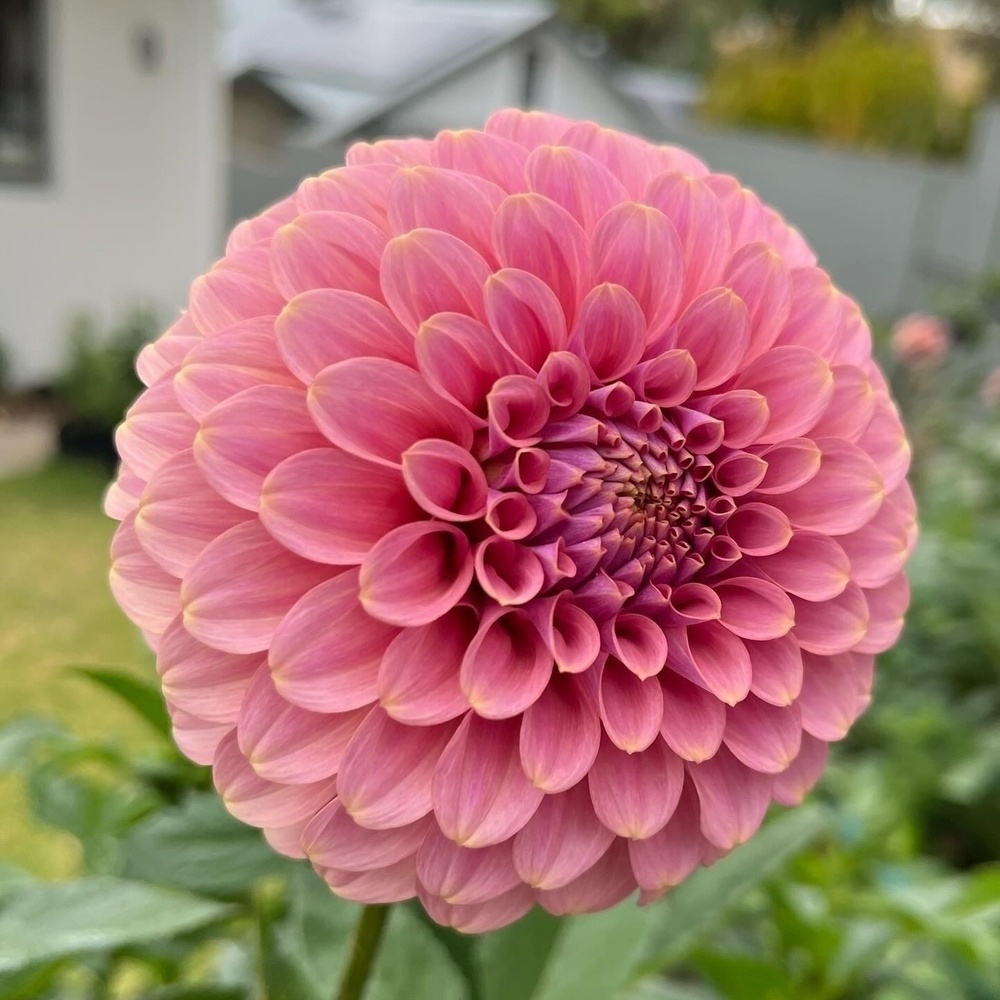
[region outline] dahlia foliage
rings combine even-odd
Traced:
[[[211,765],[226,807],[287,855],[307,858],[335,892],[354,901],[387,902],[418,896],[434,920],[474,933],[509,924],[537,903],[555,915],[607,908],[634,892],[649,902],[754,834],[771,802],[798,804],[869,699],[874,656],[896,640],[909,594],[901,570],[915,538],[907,443],[857,305],[833,287],[800,235],[748,190],[683,151],[548,114],[500,111],[479,131],[445,131],[433,139],[355,144],[342,167],[304,181],[292,196],[234,230],[223,259],[193,284],[188,311],[138,359],[145,389],[117,434],[122,466],[106,507],[121,522],[113,546],[112,589],[153,647],[178,746],[194,761]]]

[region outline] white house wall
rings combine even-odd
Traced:
[[[12,356],[14,376],[20,383],[40,382],[56,374],[65,356],[67,324],[83,309],[105,324],[116,321],[134,303],[152,303],[167,322],[184,302],[188,283],[218,253],[223,213],[225,88],[218,80],[214,63],[216,16],[213,0],[48,0],[48,45],[51,166],[49,180],[41,185],[0,184],[0,337]],[[161,34],[161,60],[151,72],[142,68],[135,35],[147,27]]]

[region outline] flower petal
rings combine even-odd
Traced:
[[[596,864],[614,840],[614,833],[602,824],[595,815],[586,782],[580,782],[573,787],[556,795],[546,795],[535,814],[513,839],[513,860],[517,873],[524,882],[536,889],[548,890],[562,887]]]
[[[581,304],[577,323],[570,338],[569,347],[587,363],[596,383],[610,383],[631,371],[642,356],[646,341],[646,323],[640,306],[628,291],[620,285],[605,282],[592,289]]]
[[[693,358],[697,367],[696,389],[706,389],[722,384],[739,370],[750,338],[750,323],[749,314],[743,301],[729,289],[717,288],[704,293],[689,304],[676,323],[670,334],[670,346],[686,350]]]
[[[527,913],[535,903],[534,893],[529,887],[521,885],[483,903],[464,905],[452,905],[439,898],[422,891],[418,892],[420,901],[429,916],[437,923],[447,927],[452,927],[466,934],[480,934],[493,931],[515,922]]]
[[[775,800],[781,804],[790,807],[799,805],[807,793],[816,784],[828,760],[829,744],[811,736],[807,733],[803,733],[800,751],[793,762],[780,774],[774,776],[772,795]]]
[[[703,862],[704,840],[700,831],[700,810],[698,797],[692,782],[686,779],[676,810],[668,822],[660,831],[645,839],[628,841],[628,846],[631,869],[640,888],[650,892],[658,892],[681,883]]]
[[[306,405],[306,393],[300,388],[277,386],[258,386],[246,390],[218,405],[203,419],[194,443],[194,457],[205,478],[224,497],[232,503],[249,511],[257,511],[263,482],[275,467],[293,454],[327,444],[311,418]]]
[[[368,905],[386,905],[412,898],[416,892],[417,884],[414,858],[410,856],[384,868],[374,869],[362,872],[347,872],[332,868],[322,868],[317,871],[336,894],[345,899]]]
[[[473,848],[460,846],[447,839],[437,826],[432,826],[416,853],[417,877],[423,889],[453,905],[484,903],[519,886],[521,882],[512,860],[512,842],[508,840],[485,847]]]
[[[727,747],[740,762],[755,771],[771,774],[783,772],[799,752],[802,732],[800,711],[796,706],[776,707],[752,695],[736,706],[728,708],[724,741]]]
[[[721,745],[726,721],[726,707],[719,699],[701,687],[668,670],[661,673],[659,677],[663,692],[663,706],[660,732],[669,747],[682,759],[697,763],[712,757]]]
[[[406,449],[422,438],[442,438],[468,448],[472,442],[471,424],[462,412],[438,396],[417,372],[399,363],[375,358],[353,358],[330,366],[319,374],[309,389],[308,406],[315,423],[331,442],[357,457],[398,468]],[[378,405],[373,404],[372,388],[378,386]]]
[[[126,412],[124,421],[115,431],[115,446],[124,463],[137,475],[148,482],[154,474],[169,458],[190,448],[198,425],[179,404],[171,382],[165,381],[144,392]]]
[[[850,563],[842,547],[833,539],[824,534],[810,531],[796,531],[783,551],[754,559],[751,566],[788,593],[809,601],[827,601],[842,593],[850,579]]]
[[[788,632],[794,623],[794,608],[791,601],[783,589],[770,582],[751,577],[730,577],[717,583],[715,589],[722,602],[720,622],[734,634],[744,639],[763,640],[778,638]]]
[[[727,704],[734,705],[748,695],[751,679],[751,668],[749,656],[741,640],[717,621],[707,621],[682,629],[667,629],[668,649],[667,665],[687,679],[708,691]]]
[[[642,679],[614,658],[609,658],[602,667],[599,692],[599,710],[605,733],[614,745],[627,753],[635,753],[646,749],[658,738],[663,718],[663,691],[657,678],[653,676]]]
[[[518,753],[519,719],[485,720],[470,711],[437,762],[433,782],[434,812],[443,833],[455,843],[465,847],[486,847],[510,838],[526,824],[542,801],[543,792],[529,782],[522,769]]]
[[[489,277],[484,288],[485,308],[495,337],[532,370],[538,371],[552,352],[562,350],[568,343],[567,319],[559,300],[548,284],[534,273],[514,267],[505,267]]]
[[[868,628],[870,616],[864,593],[852,580],[839,595],[824,602],[816,602],[793,598],[795,609],[795,624],[792,634],[804,651],[823,655],[830,655],[847,651],[863,640]]]
[[[388,533],[372,548],[361,565],[359,594],[362,606],[374,618],[403,627],[428,624],[449,611],[464,595],[473,577],[473,560],[466,535],[452,525],[435,521],[420,521],[404,525]]]
[[[749,839],[760,826],[769,805],[772,777],[747,768],[723,747],[714,757],[700,764],[688,764],[687,768],[697,790],[701,813],[701,830],[709,842],[726,851]]]
[[[673,814],[679,799],[684,778],[683,764],[663,740],[657,739],[645,750],[631,754],[618,749],[608,739],[604,739],[597,757],[588,775],[588,782],[595,813],[603,824],[620,836],[630,839],[644,839],[661,830]]]
[[[276,542],[256,519],[231,528],[206,547],[190,568],[181,588],[185,628],[200,641],[221,651],[243,654],[266,650],[283,618],[299,598],[331,575],[332,569],[305,560],[291,553]]]
[[[596,697],[588,675],[560,674],[553,677],[545,691],[524,714],[520,734],[520,756],[524,771],[533,785],[550,794],[563,791],[573,786],[587,774],[598,752],[601,730]],[[573,754],[566,753],[566,747],[574,747]]]
[[[439,131],[432,144],[432,160],[436,165],[480,177],[492,182],[508,193],[516,193],[526,190],[527,184],[524,174],[527,151],[524,147],[507,138],[473,129]]]
[[[422,512],[410,496],[399,471],[361,459],[335,448],[326,447],[302,451],[284,460],[269,475],[261,488],[260,519],[269,532],[288,549],[312,561],[334,565],[360,564],[380,538],[393,529],[422,516]],[[366,502],[365,498],[377,498],[377,502]]]
[[[540,905],[551,914],[558,916],[569,914],[596,912],[614,906],[635,890],[635,884],[630,865],[628,851],[625,840],[616,839],[598,862],[581,875],[560,888],[537,891],[537,898]]]
[[[269,662],[276,687],[282,697],[304,709],[317,712],[342,712],[368,705],[378,698],[378,676],[380,660],[399,630],[367,616],[358,601],[358,571],[353,569],[342,573],[308,591],[291,608],[275,632],[270,644]]]
[[[791,305],[791,291],[789,270],[783,259],[767,243],[750,243],[735,252],[726,267],[722,282],[744,301],[749,312],[751,335],[744,363],[751,362],[765,353],[774,343],[782,329],[789,314]]]
[[[135,529],[135,514],[130,514],[119,525],[112,540],[111,555],[110,587],[116,600],[126,614],[139,628],[156,635],[162,634],[181,610],[180,581],[168,573],[144,551]]]
[[[375,707],[354,735],[345,753],[337,780],[338,795],[343,806],[357,824],[373,830],[392,829],[412,824],[429,813],[432,807],[432,779],[440,757],[456,729],[455,723],[432,726],[407,726],[394,721],[381,708]]]
[[[757,697],[770,704],[781,707],[789,705],[797,698],[801,690],[803,674],[802,648],[790,634],[779,638],[760,642],[747,641],[745,645],[750,656],[752,673],[751,692]]]

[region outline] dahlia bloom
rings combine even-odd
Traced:
[[[894,324],[891,334],[891,345],[894,355],[904,364],[910,366],[932,365],[939,361],[949,351],[951,344],[951,335],[947,322],[936,315],[915,313],[903,317]]]
[[[261,829],[277,851],[308,859],[335,892],[351,900],[384,903],[418,896],[434,920],[474,933],[509,924],[537,903],[555,915],[603,909],[633,894],[649,902],[754,834],[772,801],[793,806],[818,779],[828,751],[869,703],[874,656],[896,641],[909,595],[902,568],[916,536],[907,442],[857,305],[835,289],[801,236],[732,177],[713,173],[687,152],[549,114],[500,111],[480,130],[352,146],[345,166],[305,180],[292,196],[233,230],[224,257],[192,286],[188,311],[138,358],[145,389],[117,433],[122,465],[106,507],[121,522],[113,544],[112,590],[153,648],[177,743],[192,760],[212,766],[217,789],[234,816]]]

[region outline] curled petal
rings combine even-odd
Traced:
[[[406,627],[427,624],[449,611],[463,596],[473,576],[473,560],[467,537],[456,527],[441,522],[421,521],[401,526],[384,536],[371,550],[362,563],[359,580],[359,596],[362,605],[370,615],[388,623]]]
[[[312,561],[337,565],[352,565],[360,563],[380,538],[388,532],[421,516],[420,509],[407,492],[399,470],[376,464],[331,447],[302,451],[286,459],[274,469],[263,483],[260,499],[260,518],[267,530],[288,549]],[[365,502],[366,498],[377,498],[376,502]]]
[[[726,447],[741,448],[758,441],[761,433],[768,424],[770,412],[766,398],[756,391],[744,389],[734,389],[714,396],[705,396],[693,401],[691,405],[706,414],[722,422],[724,430],[722,442]]]
[[[530,548],[510,539],[497,535],[486,539],[477,547],[474,560],[476,577],[483,590],[501,606],[522,605],[534,598],[542,589],[545,579],[544,569],[538,555]]]
[[[693,625],[686,629],[668,629],[667,636],[669,645],[667,665],[684,677],[708,691],[727,704],[733,705],[742,700],[750,690],[751,668],[749,654],[740,639],[718,622],[709,621]]]
[[[776,707],[751,695],[737,706],[728,708],[724,742],[737,759],[752,770],[772,774],[783,772],[799,752],[802,730],[800,712],[796,706]]]
[[[716,463],[712,476],[720,491],[731,497],[743,496],[756,490],[766,477],[768,467],[766,460],[755,454],[744,451],[731,452]]]
[[[347,149],[344,162],[350,167],[378,164],[383,164],[395,167],[416,165],[430,162],[432,145],[429,140],[418,138],[403,138],[399,139],[383,139],[372,143],[364,142],[356,142]]]
[[[550,404],[550,413],[553,418],[575,415],[588,397],[590,389],[590,375],[586,366],[578,356],[568,351],[551,352],[543,363],[539,371],[538,380]]]
[[[336,778],[330,778],[303,784],[281,784],[265,780],[257,775],[238,747],[237,733],[234,729],[219,744],[213,763],[213,778],[215,786],[230,813],[243,822],[260,828],[282,828],[307,820],[333,799],[336,792]]]
[[[400,467],[403,451],[423,438],[441,438],[468,448],[472,441],[471,425],[462,411],[440,398],[417,372],[396,362],[372,358],[354,358],[332,365],[319,374],[308,391],[309,412],[324,435],[337,446],[358,457],[385,465]],[[379,400],[377,408],[373,407],[372,388],[378,386]]]
[[[202,334],[195,326],[190,316],[185,312],[160,337],[143,347],[136,359],[136,371],[143,383],[150,387],[174,374],[179,368],[188,352],[203,340]]]
[[[580,782],[572,788],[556,795],[546,795],[535,814],[513,839],[513,862],[519,877],[532,888],[544,890],[560,888],[579,876],[597,862],[610,846],[615,835],[596,818],[586,783]]]
[[[451,441],[426,439],[413,444],[402,456],[402,474],[410,494],[419,506],[429,514],[449,521],[460,522],[477,519],[486,513],[487,484],[482,469],[469,453]],[[374,493],[383,503],[387,496],[386,492],[376,488]]]
[[[381,259],[381,287],[387,303],[404,327],[415,334],[424,321],[437,312],[457,312],[486,321],[483,306],[483,284],[491,272],[491,267],[475,250],[450,233],[425,228],[413,230],[390,241]]]
[[[282,620],[295,603],[307,592],[330,577],[334,571],[293,554],[276,542],[256,519],[240,524],[221,535],[205,548],[190,568],[181,588],[185,628],[204,644],[226,652],[244,654],[267,650]]]
[[[257,670],[246,692],[237,723],[237,740],[240,750],[260,777],[270,781],[292,784],[304,784],[331,777],[336,774],[349,741],[367,714],[367,708],[333,715],[306,711],[284,700],[276,690],[266,662]]]
[[[470,608],[459,605],[434,622],[423,626],[404,629],[388,645],[382,658],[378,676],[379,700],[384,710],[395,720],[410,725],[432,725],[449,721],[464,713],[470,707],[460,684],[460,671],[463,659],[478,629],[476,614]]]
[[[521,493],[501,493],[490,490],[486,508],[485,521],[495,534],[505,539],[518,540],[528,537],[535,529],[538,522],[538,516],[530,501]]]
[[[684,779],[684,765],[663,740],[657,739],[645,750],[630,754],[620,750],[606,738],[587,777],[595,813],[602,823],[621,837],[638,840],[645,839],[663,828],[673,814],[679,799]]]
[[[315,866],[358,872],[387,867],[414,855],[433,823],[431,815],[407,825],[383,830],[370,830],[358,825],[345,810],[339,799],[334,799],[311,819],[305,827],[300,838],[303,852]]]
[[[530,447],[540,440],[539,433],[549,418],[550,408],[544,392],[537,382],[525,376],[511,375],[497,380],[487,398],[487,407],[491,447],[496,451],[501,451],[508,447]]]
[[[768,463],[764,477],[755,488],[756,492],[767,497],[790,492],[805,484],[815,476],[820,468],[822,455],[818,446],[811,440],[798,438],[752,451]]]
[[[716,583],[715,589],[722,602],[720,622],[733,633],[745,639],[764,640],[779,638],[790,630],[795,620],[795,612],[791,600],[782,588],[768,581],[750,577],[731,577]]]
[[[205,478],[223,496],[232,503],[249,511],[257,511],[264,481],[274,468],[291,456],[305,450],[319,447],[327,443],[308,413],[305,392],[300,388],[276,386],[258,386],[246,390],[218,405],[203,419],[194,443],[194,457]]]
[[[470,711],[458,728],[436,766],[433,782],[434,812],[443,833],[458,845],[471,848],[486,847],[510,838],[526,824],[541,803],[543,792],[529,781],[522,769],[518,751],[520,719],[486,720]]]
[[[520,885],[520,879],[512,861],[512,841],[506,841],[485,847],[473,848],[460,846],[449,840],[437,827],[432,826],[416,853],[417,877],[424,890],[454,905],[484,903]]]
[[[456,403],[482,423],[487,413],[487,397],[495,382],[503,376],[521,372],[528,367],[513,356],[481,322],[458,313],[438,313],[422,324],[416,338],[416,355],[421,374],[439,395]]]
[[[596,697],[589,674],[579,675],[556,675],[538,699],[524,714],[520,732],[520,757],[524,772],[534,786],[549,794],[564,791],[579,782],[588,772],[598,752],[601,730]],[[565,753],[565,747],[574,747],[573,754]]]
[[[553,657],[558,671],[566,673],[578,673],[590,667],[599,656],[601,641],[599,629],[589,614],[574,603],[567,593],[563,592],[555,597],[531,604],[527,609]]]
[[[471,640],[461,665],[460,684],[469,704],[480,716],[490,719],[504,719],[519,715],[537,701],[547,686],[552,672],[552,657],[528,614],[519,608],[487,612],[476,635]]]
[[[493,241],[496,255],[502,266],[528,272],[538,278],[554,292],[561,306],[568,328],[574,323],[579,304],[591,284],[591,260],[587,237],[575,219],[559,205],[539,194],[510,195],[501,206],[494,221]]]
[[[274,322],[274,334],[278,350],[287,368],[304,384],[311,384],[323,369],[342,361],[357,357],[377,357],[414,367],[414,338],[381,302],[350,290],[321,288],[298,294],[288,303]]]
[[[698,368],[690,352],[680,348],[666,351],[636,366],[627,377],[627,382],[635,391],[638,397],[662,407],[672,407],[684,402],[689,398],[698,378]]]
[[[431,726],[407,726],[394,721],[381,709],[377,707],[370,712],[349,743],[337,779],[338,796],[344,808],[357,824],[373,830],[395,829],[414,823],[429,813],[432,806],[432,778],[440,757],[456,729],[454,722]]]
[[[609,651],[640,679],[652,677],[662,669],[667,657],[667,641],[661,628],[655,622],[643,614],[619,613],[606,629],[606,640]]]
[[[614,745],[628,754],[644,750],[658,738],[663,716],[663,691],[656,677],[640,678],[612,657],[607,660],[601,671],[599,695],[599,710],[605,733]]]
[[[770,776],[747,768],[736,759],[727,749],[723,748],[711,759],[699,764],[688,764],[687,768],[696,788],[700,805],[702,834],[714,845],[726,851],[749,839],[760,826],[769,805],[772,780]]]
[[[833,393],[827,406],[809,432],[814,437],[831,437],[857,441],[870,423],[878,401],[878,396],[867,376],[860,368],[849,365],[838,365],[832,369],[833,379]]]
[[[592,233],[597,222],[612,207],[628,200],[628,193],[618,179],[600,163],[585,153],[571,147],[560,145],[542,145],[533,150],[526,161],[525,174],[531,190],[545,196],[565,209],[588,233]]]
[[[309,289],[328,288],[348,289],[372,298],[381,298],[379,279],[379,265],[387,240],[385,233],[370,222],[347,212],[314,211],[297,217],[276,232],[270,244],[271,265],[274,284],[287,300]]]
[[[368,705],[377,699],[379,662],[398,630],[369,617],[358,602],[358,571],[353,569],[342,573],[312,589],[295,604],[281,622],[271,641],[269,659],[272,675],[278,691],[283,697],[302,708],[317,712],[342,712]]]
[[[790,523],[782,511],[768,504],[751,502],[744,504],[735,510],[725,523],[725,531],[736,543],[745,555],[754,556],[771,555],[784,549],[794,537]]]
[[[551,353],[562,350],[568,342],[567,320],[563,305],[544,279],[544,273],[539,277],[529,269],[505,267],[489,277],[484,288],[485,306],[491,328],[497,339],[533,370],[538,371]]]

